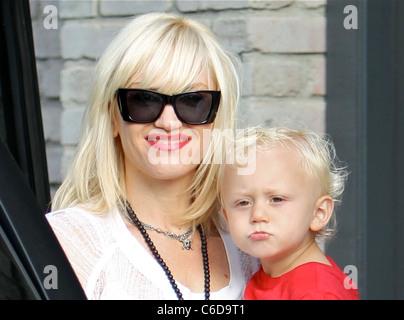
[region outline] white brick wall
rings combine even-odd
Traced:
[[[81,129],[81,119],[88,96],[95,61],[118,31],[131,16],[156,10],[181,13],[191,17],[209,26],[218,37],[224,46],[240,56],[244,73],[243,95],[239,114],[240,126],[250,125],[298,122],[320,132],[325,132],[325,61],[326,41],[325,0],[151,0],[136,1],[132,0],[117,1],[109,0],[62,0],[56,1],[30,0],[41,97],[50,177],[51,182],[55,187],[61,181],[76,146]],[[47,15],[43,13],[43,8],[50,4],[58,9],[58,30],[48,30],[44,28],[43,21]]]

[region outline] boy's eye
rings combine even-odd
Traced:
[[[273,202],[278,203],[283,201],[283,198],[281,197],[272,197],[271,202]]]
[[[239,206],[247,206],[251,203],[248,201],[244,200],[239,202],[236,204]]]

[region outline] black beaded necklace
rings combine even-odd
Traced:
[[[147,245],[155,258],[164,271],[172,286],[179,300],[183,300],[183,296],[176,283],[173,277],[171,272],[166,264],[158,252],[154,244],[150,238],[145,228],[142,223],[137,217],[135,213],[131,207],[128,201],[126,201],[126,212],[125,216],[130,219],[130,222],[136,226],[139,230],[143,237]],[[207,248],[206,236],[203,229],[201,225],[197,227],[200,234],[201,244],[201,248],[203,261],[204,277],[204,286],[205,300],[209,300],[210,296],[210,274],[208,257]]]

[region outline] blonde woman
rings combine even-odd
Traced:
[[[331,299],[358,300],[358,291],[352,286],[344,287],[347,277],[331,258],[325,255],[317,243],[316,239],[329,240],[335,232],[335,214],[334,207],[340,200],[347,176],[347,171],[338,164],[333,144],[310,130],[296,130],[283,127],[266,129],[252,128],[240,132],[236,144],[241,152],[251,145],[256,149],[254,166],[249,175],[238,175],[239,164],[223,166],[218,179],[221,200],[223,205],[222,211],[233,239],[240,249],[260,259],[262,268],[250,279],[245,291],[244,299],[273,300],[316,300]]]
[[[77,275],[88,299],[241,299],[247,279],[257,270],[256,260],[242,253],[234,246],[229,235],[221,230],[215,184],[218,169],[213,161],[214,151],[221,143],[216,136],[208,134],[214,129],[234,129],[235,115],[240,89],[234,59],[221,48],[210,31],[200,23],[178,16],[161,13],[150,13],[133,19],[115,38],[98,62],[92,95],[85,117],[83,133],[75,158],[65,180],[53,199],[53,211],[47,217]]]

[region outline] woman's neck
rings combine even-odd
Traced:
[[[181,218],[190,204],[190,196],[187,192],[192,178],[188,176],[178,179],[165,180],[161,179],[154,179],[137,174],[126,179],[126,191],[128,196],[128,200],[138,217],[141,221],[174,233],[180,232],[185,228],[190,227],[180,225]]]

